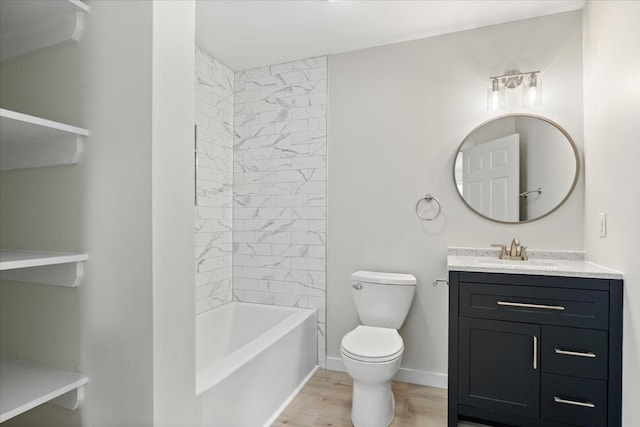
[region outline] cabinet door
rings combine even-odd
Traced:
[[[536,418],[539,416],[539,396],[540,376],[538,371],[540,326],[533,324],[466,318],[460,317],[459,329],[459,404],[473,406],[501,412]]]

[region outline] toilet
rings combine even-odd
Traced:
[[[408,313],[415,292],[416,278],[410,274],[404,274],[362,271],[351,274],[352,291],[361,324],[344,336],[341,345],[341,357],[347,372],[353,380],[353,393],[351,419],[354,427],[388,427],[394,419],[395,402],[391,389],[391,380],[400,366],[404,348],[403,341],[397,330],[401,327]]]

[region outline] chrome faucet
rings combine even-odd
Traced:
[[[501,252],[498,259],[513,260],[528,260],[528,255],[525,246],[520,245],[520,240],[516,237],[512,240],[509,251],[507,251],[507,246],[500,244],[492,244],[491,247],[501,247]]]
[[[518,256],[518,246],[520,246],[520,242],[518,238],[516,237],[512,240],[509,254],[509,256],[512,257]]]

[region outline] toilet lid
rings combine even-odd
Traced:
[[[392,360],[400,356],[404,350],[403,341],[401,337],[395,329],[375,327],[360,325],[343,337],[341,349],[345,355],[357,360],[372,362],[382,362]]]

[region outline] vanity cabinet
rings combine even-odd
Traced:
[[[516,274],[449,271],[450,292],[449,343],[449,427],[456,426],[459,418],[499,425],[560,427],[565,426],[621,426],[622,316],[622,280]]]

